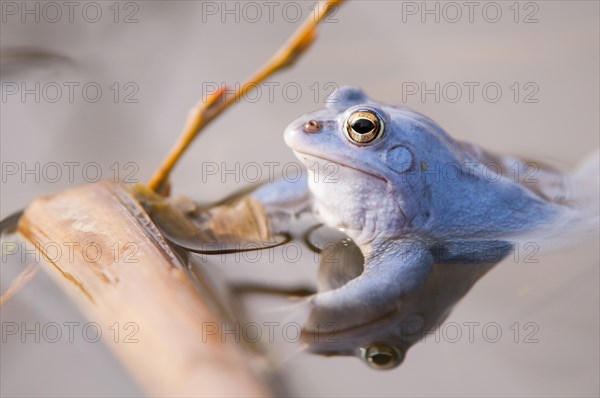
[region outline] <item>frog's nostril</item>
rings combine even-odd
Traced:
[[[304,126],[304,132],[311,134],[316,133],[318,133],[322,128],[322,123],[318,121],[314,120],[309,120],[311,121],[306,122]]]

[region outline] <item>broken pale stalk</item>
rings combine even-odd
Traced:
[[[217,294],[199,268],[194,271],[197,278],[204,281],[196,286],[188,273],[186,263],[168,245],[139,202],[125,186],[108,182],[83,186],[48,197],[39,198],[30,204],[19,221],[18,232],[46,258],[40,265],[72,299],[90,322],[94,322],[99,332],[115,331],[115,324],[124,333],[102,338],[151,397],[272,396],[267,383],[258,373],[265,374],[269,366],[248,347],[226,338],[220,333],[207,333],[207,325],[212,325],[219,330],[229,321],[222,317],[225,312],[216,300]],[[63,247],[68,242],[77,242],[79,248],[93,243],[95,258],[91,259],[86,250],[74,250],[68,255],[56,255],[56,246]]]
[[[222,98],[224,90],[217,91],[208,97],[206,101],[197,105],[190,114],[183,133],[155,173],[148,185],[150,189],[160,193],[168,178],[170,173],[181,156],[206,125],[222,112],[243,97],[253,88],[278,71],[293,64],[315,39],[317,34],[316,27],[328,14],[332,8],[343,2],[344,0],[319,1],[315,14],[308,18],[282,48],[261,68],[252,76],[229,98]]]

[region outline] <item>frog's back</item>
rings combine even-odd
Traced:
[[[498,156],[470,143],[460,143],[465,151],[477,161],[488,166],[489,170],[502,178],[509,179],[523,187],[551,207],[556,209],[555,217],[533,230],[525,237],[520,237],[516,240],[523,244],[535,243],[540,252],[547,252],[573,246],[598,235],[600,223],[600,172],[600,152],[597,151],[590,156],[573,172],[564,172],[542,162],[534,160],[528,160],[513,156]]]
[[[545,214],[553,214],[546,220],[534,220],[545,215],[531,213],[533,228],[525,233],[521,229],[513,231],[506,231],[506,241],[515,243],[534,242],[539,245],[541,251],[546,248],[552,251],[592,238],[598,234],[600,222],[600,151],[597,150],[589,156],[572,172],[562,171],[543,162],[507,155],[498,155],[472,143],[457,140],[444,131],[436,122],[424,115],[404,107],[394,107],[399,115],[412,119],[434,133],[456,156],[464,164],[477,164],[485,168],[488,180],[501,180],[507,184],[516,184],[521,187],[533,197],[537,198],[547,208],[552,210]]]

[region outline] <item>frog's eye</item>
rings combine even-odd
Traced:
[[[375,112],[368,110],[360,110],[351,114],[346,121],[346,135],[352,142],[360,144],[368,144],[380,137],[383,132],[383,121]]]
[[[403,354],[395,348],[386,344],[377,343],[366,347],[361,348],[361,357],[369,367],[379,370],[391,369],[399,365],[403,360]]]

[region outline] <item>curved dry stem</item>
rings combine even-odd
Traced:
[[[253,88],[263,82],[266,78],[283,69],[292,65],[313,42],[317,36],[316,27],[329,13],[335,7],[345,0],[329,0],[319,2],[315,13],[305,21],[293,35],[277,52],[273,57],[254,74],[231,96],[227,98],[222,98],[224,89],[218,91],[209,96],[205,102],[201,102],[192,109],[183,133],[161,164],[148,184],[149,188],[160,193],[166,184],[170,173],[184,152],[203,129],[207,125],[223,111],[242,98]]]

